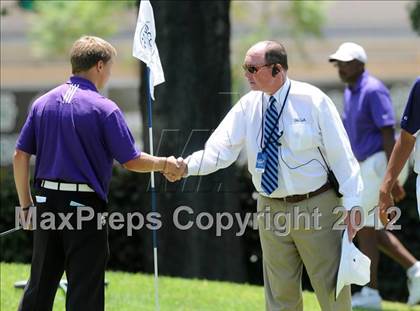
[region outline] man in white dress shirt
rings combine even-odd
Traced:
[[[349,212],[333,213],[334,208],[339,205],[339,198],[327,180],[328,166],[332,169],[339,183],[339,191],[343,196],[343,204],[346,211],[359,204],[359,193],[363,186],[359,173],[359,166],[354,157],[339,115],[332,101],[320,90],[309,84],[291,80],[287,76],[287,55],[283,45],[273,41],[263,41],[252,46],[247,53],[244,62],[245,75],[252,90],[240,99],[227,115],[208,140],[203,150],[194,153],[186,159],[188,166],[185,176],[209,174],[232,164],[244,147],[247,151],[248,167],[255,187],[259,193],[257,211],[269,214],[269,225],[264,217],[258,217],[260,237],[262,247],[266,306],[266,310],[303,310],[301,280],[303,263],[306,268],[321,307],[323,311],[351,311],[350,290],[347,285],[335,300],[335,284],[340,258],[342,229],[332,230],[341,215],[347,215],[345,221],[349,230],[350,240],[354,237],[356,230],[349,220]],[[303,225],[301,221],[285,223],[292,218],[282,217],[296,212],[296,206],[300,213],[316,214],[316,208],[321,215],[317,227]],[[286,235],[277,228],[287,226]],[[168,179],[176,180],[179,176],[167,175]]]

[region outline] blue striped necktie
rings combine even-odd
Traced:
[[[270,194],[278,188],[278,141],[280,137],[279,135],[278,114],[277,109],[275,104],[277,100],[272,96],[270,96],[269,103],[269,107],[266,112],[265,120],[264,137],[264,144],[265,152],[267,156],[266,164],[264,172],[262,176],[261,186],[265,193]]]

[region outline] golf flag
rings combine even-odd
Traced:
[[[148,0],[142,0],[140,3],[138,18],[133,44],[133,56],[144,62],[150,69],[149,89],[153,100],[154,100],[154,86],[158,85],[165,82],[164,75],[157,47],[155,42],[156,34],[154,18],[152,6]]]

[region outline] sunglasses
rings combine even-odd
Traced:
[[[267,64],[260,66],[249,65],[243,64],[242,67],[244,70],[251,74],[255,74],[256,73],[261,69],[264,67],[267,67],[272,65],[274,64]]]

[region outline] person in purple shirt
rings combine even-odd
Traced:
[[[116,51],[113,46],[101,38],[90,36],[83,36],[73,44],[70,54],[73,75],[68,82],[53,89],[34,102],[17,141],[13,162],[15,182],[21,209],[21,218],[27,230],[35,224],[33,250],[30,277],[19,306],[20,311],[39,310],[52,310],[56,289],[65,270],[68,282],[68,289],[66,297],[66,310],[82,311],[87,310],[104,310],[104,274],[109,251],[106,225],[98,226],[97,216],[83,223],[80,231],[76,219],[71,218],[72,231],[67,224],[61,231],[51,228],[43,228],[39,220],[48,212],[56,216],[55,219],[60,220],[59,214],[68,215],[75,212],[78,207],[91,207],[95,216],[106,211],[107,197],[114,159],[130,171],[141,172],[159,171],[168,174],[185,170],[184,165],[173,157],[155,157],[139,151],[135,146],[134,140],[121,111],[115,103],[100,94],[97,90],[104,87],[110,76]],[[28,225],[35,207],[29,183],[31,154],[36,156],[34,179],[37,217],[35,221]]]
[[[388,255],[400,264],[408,271],[412,269],[419,269],[420,262],[405,248],[395,235],[384,229],[376,214],[379,197],[379,188],[383,178],[387,162],[391,154],[395,142],[394,137],[395,118],[389,92],[383,83],[368,73],[365,67],[367,60],[366,51],[359,45],[351,42],[347,42],[342,44],[334,54],[330,55],[329,60],[336,65],[340,78],[347,86],[344,92],[344,108],[342,117],[343,123],[348,135],[355,156],[359,162],[364,188],[361,194],[361,204],[364,214],[364,226],[357,234],[360,249],[371,259],[371,278],[370,283],[352,296],[352,306],[380,309],[382,299],[378,291],[378,278],[377,274],[379,258],[379,249]],[[396,203],[405,197],[404,190],[397,180],[391,190]],[[410,295],[412,295],[413,287],[409,286]]]
[[[415,146],[415,154],[414,152],[415,166],[414,170],[417,174],[417,183],[416,187],[417,197],[417,207],[420,216],[420,134],[420,77],[417,77],[416,81],[411,89],[407,104],[401,122],[401,127],[402,131],[400,136],[396,143],[390,158],[380,191],[379,198],[379,206],[381,213],[381,220],[385,226],[388,222],[387,209],[394,205],[391,190]],[[407,275],[411,281],[410,284],[411,289],[407,304],[412,305],[420,303],[420,263],[417,263],[417,269],[412,268],[407,271]]]

